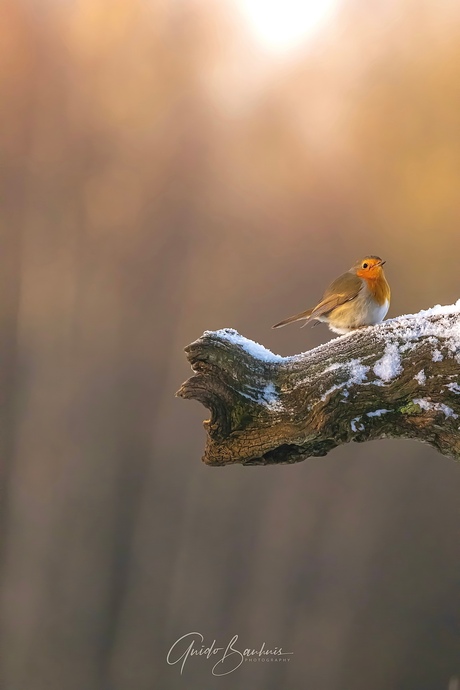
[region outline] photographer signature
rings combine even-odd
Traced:
[[[264,641],[259,649],[246,648],[242,651],[236,647],[239,635],[234,635],[225,647],[216,646],[216,639],[207,647],[204,643],[204,636],[198,632],[190,632],[177,639],[169,650],[166,661],[170,665],[181,664],[181,676],[184,670],[185,664],[191,656],[203,657],[209,660],[216,660],[211,670],[213,676],[219,676],[228,675],[241,666],[244,661],[260,659],[276,661],[290,661],[284,657],[292,656],[294,652],[284,652],[282,647],[266,648]]]

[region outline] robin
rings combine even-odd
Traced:
[[[315,319],[328,324],[330,330],[340,334],[346,333],[354,329],[379,323],[384,319],[388,311],[390,302],[390,288],[382,268],[385,263],[379,256],[368,256],[358,262],[348,271],[340,276],[327,288],[322,299],[315,307],[288,318],[274,325],[273,328],[278,328],[297,321],[305,320],[305,325],[310,321]]]

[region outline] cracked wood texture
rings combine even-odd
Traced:
[[[204,422],[207,435],[204,463],[214,466],[233,464],[255,465],[298,462],[312,456],[323,456],[336,447],[350,441],[361,442],[386,438],[408,438],[428,443],[444,455],[460,459],[460,353],[460,315],[457,303],[450,311],[448,307],[437,308],[412,316],[401,317],[342,336],[312,350],[292,357],[278,357],[230,329],[206,333],[184,349],[195,374],[181,386],[177,396],[199,400],[211,413],[211,419]]]

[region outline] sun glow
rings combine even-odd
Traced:
[[[274,52],[285,52],[296,48],[310,38],[333,14],[339,0],[233,0],[240,9],[242,14],[261,43]]]

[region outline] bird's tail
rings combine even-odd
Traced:
[[[279,328],[291,323],[302,320],[308,320],[311,316],[313,310],[310,309],[290,317],[272,326],[272,328]]]

